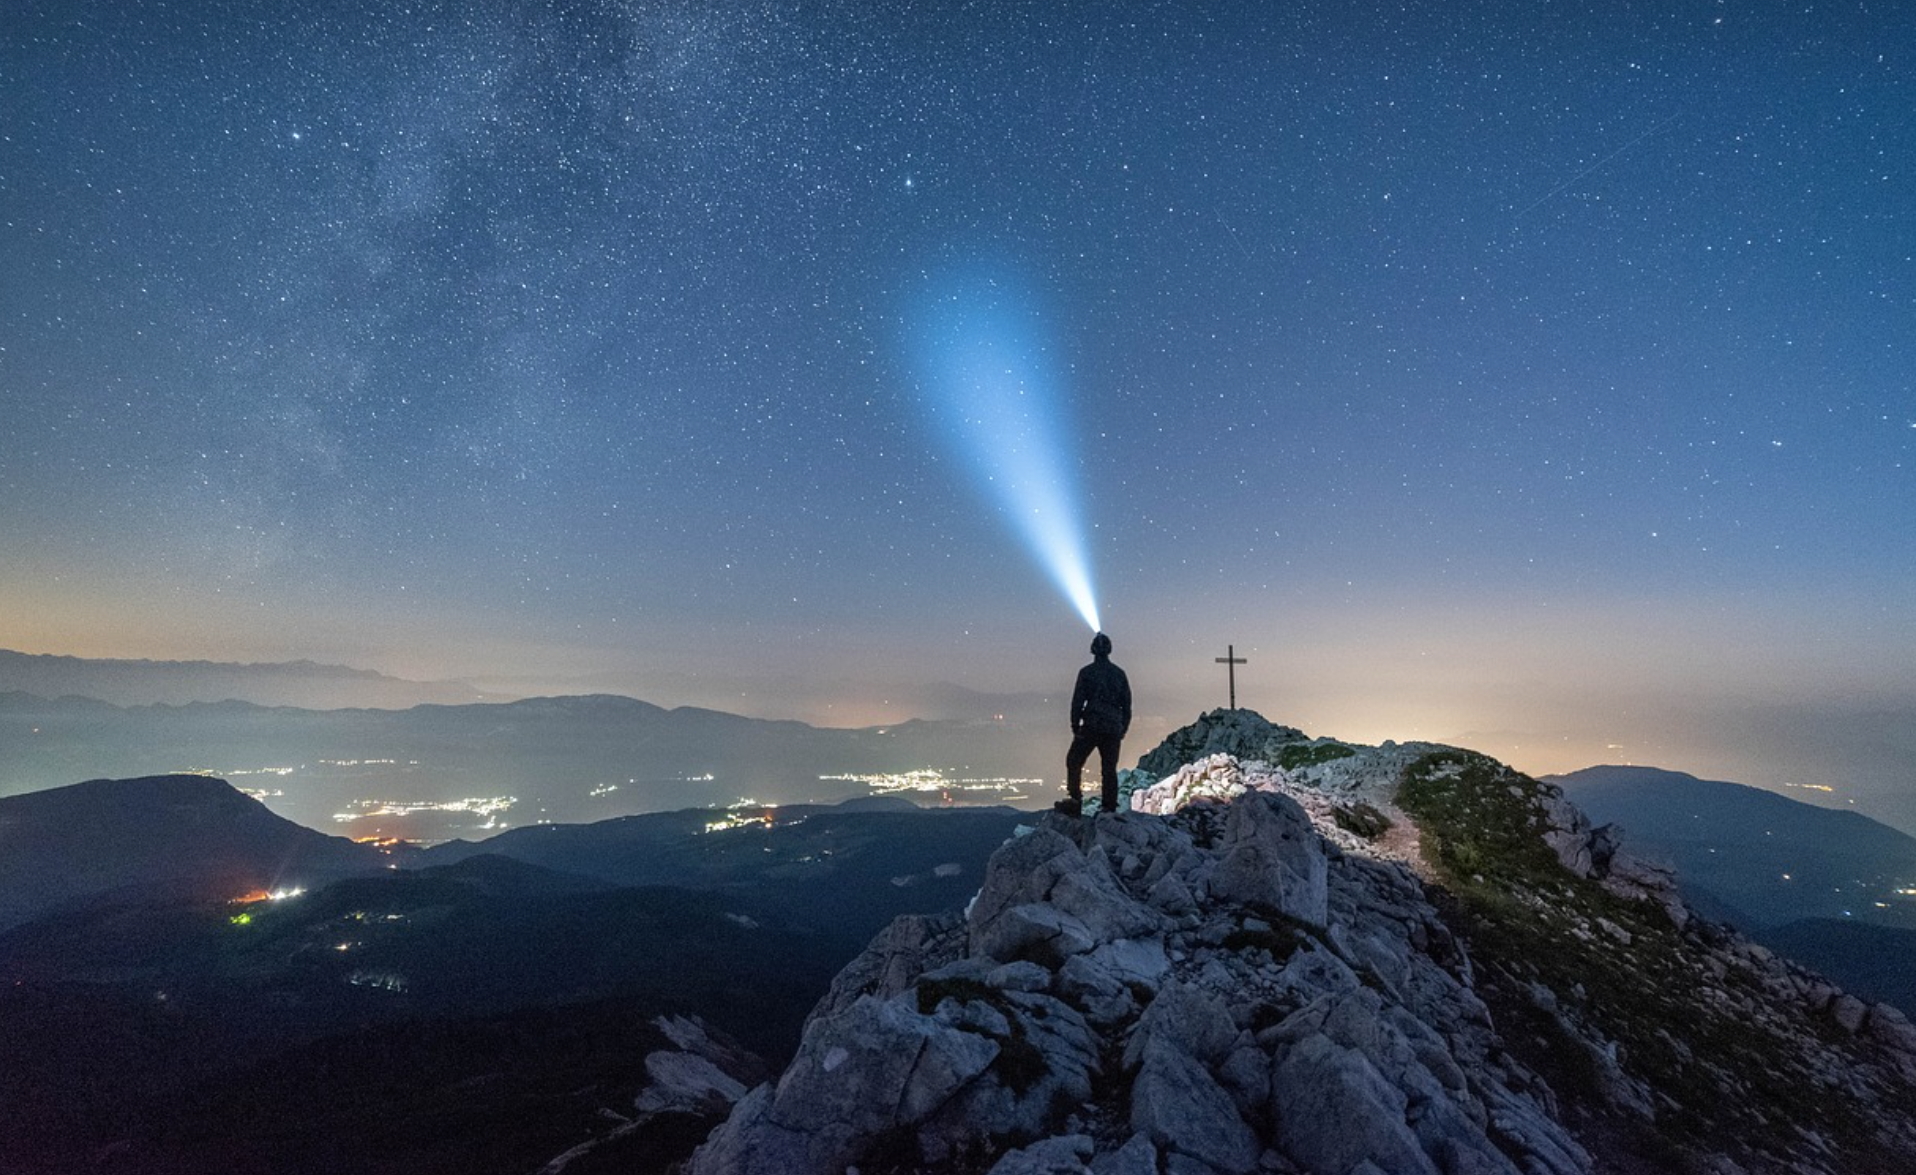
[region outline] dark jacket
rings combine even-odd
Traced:
[[[1122,736],[1128,729],[1132,714],[1132,702],[1130,688],[1124,671],[1104,656],[1099,656],[1079,671],[1071,704],[1071,723],[1074,733]]]

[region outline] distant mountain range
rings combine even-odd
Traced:
[[[416,682],[371,671],[308,661],[257,663],[84,658],[0,650],[0,693],[16,691],[51,698],[77,695],[123,706],[165,705],[242,700],[262,705],[328,709],[353,707],[404,708],[427,703],[452,704],[490,700],[479,689],[462,682]]]
[[[713,813],[701,810],[634,816],[581,825],[550,825],[514,829],[478,843],[454,842],[423,851],[418,858],[427,867],[493,856],[623,886],[678,885],[716,892],[752,892],[794,921],[817,921],[820,934],[839,939],[852,951],[903,906],[927,912],[961,906],[978,887],[976,867],[1029,814],[1007,808],[921,809],[900,799],[855,801],[833,806],[793,806],[729,814],[739,822],[716,832],[706,832]]]
[[[274,810],[310,827],[332,827],[350,836],[441,840],[542,821],[587,822],[620,815],[752,799],[768,803],[817,802],[871,793],[871,784],[848,776],[897,775],[920,768],[941,771],[956,802],[999,802],[1011,791],[962,792],[958,780],[1055,775],[1056,732],[991,721],[915,722],[853,730],[748,718],[689,707],[670,710],[629,698],[600,695],[405,709],[308,710],[234,702],[118,707],[90,699],[0,693],[0,795],[30,791],[77,779],[202,771],[266,794]]]

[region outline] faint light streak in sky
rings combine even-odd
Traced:
[[[1035,558],[1092,630],[1101,628],[1075,489],[1066,471],[1068,465],[1058,384],[1047,358],[1046,333],[1032,298],[1017,278],[986,266],[939,277],[927,286],[921,307],[912,322],[912,339],[940,437],[968,463],[987,496],[994,500]]]

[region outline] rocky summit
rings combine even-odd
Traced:
[[[1046,814],[995,852],[978,893],[963,914],[900,917],[835,979],[784,1074],[745,1093],[687,1165],[695,1175],[986,1172],[996,1175],[1593,1175],[1612,1172],[1884,1173],[1916,1170],[1916,1029],[1893,1007],[1867,1005],[1683,907],[1669,874],[1634,859],[1615,828],[1594,828],[1555,790],[1478,754],[1425,744],[1366,747],[1308,737],[1244,711],[1218,711],[1172,736],[1133,785],[1126,813],[1093,818]]]

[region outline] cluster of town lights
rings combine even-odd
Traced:
[[[819,777],[822,782],[859,784],[876,794],[894,794],[906,792],[988,792],[1016,796],[1042,786],[1042,779],[1014,777],[971,777],[949,778],[941,771],[928,768],[901,772],[858,774],[854,773],[823,775]]]

